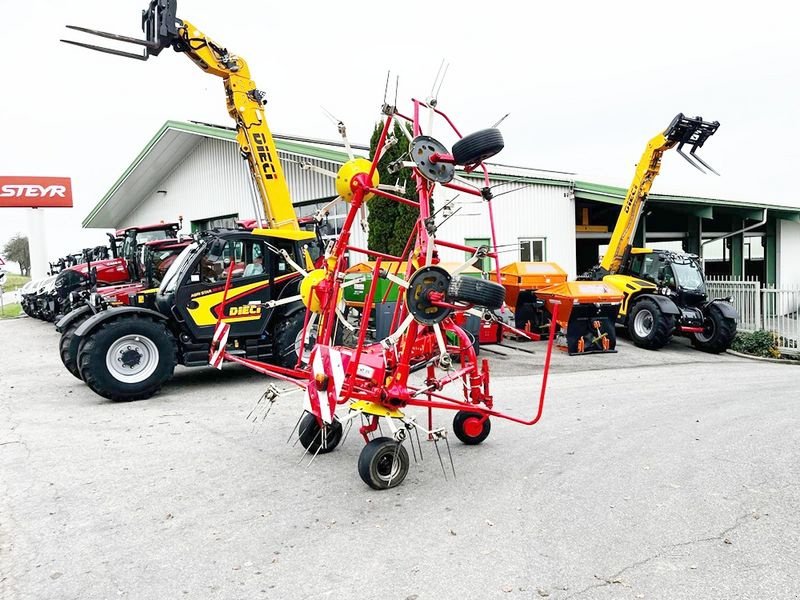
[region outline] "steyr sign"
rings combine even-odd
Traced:
[[[0,176],[0,207],[30,207],[35,208],[64,207],[69,208],[73,207],[72,196],[71,179],[60,177],[35,177],[13,176]]]

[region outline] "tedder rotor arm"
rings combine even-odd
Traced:
[[[145,51],[140,54],[69,40],[61,40],[67,43],[102,52],[144,61],[168,47],[185,54],[204,71],[221,78],[225,87],[227,108],[237,127],[237,138],[242,154],[246,158],[266,215],[269,229],[300,230],[273,137],[267,124],[263,108],[266,103],[265,93],[256,88],[245,60],[232,54],[209,38],[190,23],[176,17],[177,0],[151,0],[149,6],[142,14],[142,28],[145,34],[145,40],[74,26],[68,28],[108,39],[143,46]]]
[[[601,262],[601,267],[605,272],[613,274],[619,270],[628,251],[653,182],[660,170],[662,156],[665,151],[676,146],[678,153],[696,168],[705,173],[701,165],[715,174],[719,174],[695,153],[719,127],[719,122],[708,122],[699,117],[689,118],[679,113],[664,132],[657,135],[649,141],[639,162],[632,182],[627,192],[608,248]],[[691,145],[689,156],[682,151],[685,144]],[[699,165],[691,159],[696,159]]]

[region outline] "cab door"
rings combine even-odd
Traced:
[[[265,245],[261,239],[244,234],[239,237],[228,236],[214,240],[208,247],[176,294],[176,309],[196,339],[210,340],[220,315],[231,327],[230,338],[258,336],[264,331],[270,310],[257,305],[271,299],[271,273]],[[231,282],[226,297],[224,292],[228,275],[232,268]],[[223,308],[223,296],[227,299]]]

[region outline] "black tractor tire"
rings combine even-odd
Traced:
[[[86,384],[97,394],[113,401],[131,401],[149,398],[158,392],[164,383],[172,377],[176,363],[176,340],[164,323],[143,316],[128,316],[105,322],[97,327],[81,344],[78,358],[79,374]],[[131,369],[138,367],[143,357],[146,361],[144,367],[145,375],[131,373],[131,381],[125,381],[126,373],[110,371],[106,363],[114,360]],[[132,366],[127,365],[124,361],[130,361]]]
[[[78,366],[77,357],[70,354],[70,345],[72,341],[72,337],[78,328],[91,314],[88,314],[83,318],[76,319],[70,323],[62,333],[60,338],[59,345],[60,358],[63,364],[70,373],[78,379],[82,380]]]
[[[664,313],[656,301],[648,298],[642,298],[634,303],[628,314],[627,327],[629,336],[637,347],[652,350],[657,350],[669,343],[675,328],[675,316]]]
[[[479,306],[484,307],[490,310],[495,310],[502,307],[505,299],[505,288],[500,284],[490,281],[474,277],[457,276],[453,276],[447,290],[447,299],[453,301],[459,301]]]
[[[454,417],[453,424],[453,431],[458,439],[463,443],[467,445],[476,445],[481,443],[489,436],[491,429],[491,420],[487,417],[481,424],[480,421],[483,417],[480,413],[467,411],[458,411]]]
[[[490,128],[475,132],[466,136],[455,143],[452,148],[452,154],[456,165],[472,165],[483,161],[499,153],[504,147],[504,142],[502,134],[499,129],[494,128]]]
[[[305,321],[305,311],[301,310],[281,319],[275,326],[273,334],[274,338],[274,362],[279,366],[292,369],[297,365],[299,338],[302,334]]]
[[[401,484],[407,475],[410,464],[408,452],[403,445],[388,437],[379,437],[368,442],[359,455],[358,464],[358,472],[363,481],[372,488],[378,490],[390,489]]]
[[[313,414],[306,412],[301,419],[298,428],[299,440],[302,446],[312,454],[325,454],[334,450],[342,440],[343,432],[342,424],[336,419],[329,425],[325,425],[325,435],[324,444],[321,432],[321,428],[316,418]]]
[[[736,335],[737,329],[737,325],[735,320],[724,316],[721,310],[713,304],[707,307],[704,316],[704,325],[705,331],[701,334],[691,334],[691,342],[694,347],[699,350],[710,353],[717,354],[724,352],[729,348]]]

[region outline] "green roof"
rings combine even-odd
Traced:
[[[800,214],[800,208],[791,206],[750,202],[746,202],[715,198],[651,193],[647,196],[649,201],[692,204],[709,205],[720,207],[726,207],[734,209],[767,209],[781,213],[794,214]],[[621,205],[627,192],[626,188],[605,185],[575,180],[574,185],[575,195],[577,199],[591,200],[611,204]]]

